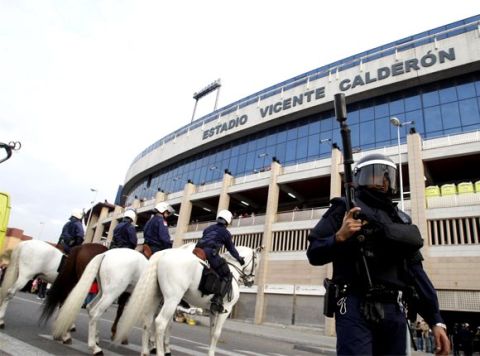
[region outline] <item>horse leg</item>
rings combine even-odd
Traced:
[[[20,275],[19,275],[15,283],[9,289],[7,293],[0,306],[0,329],[3,329],[5,326],[4,319],[7,308],[9,302],[14,296],[18,290],[22,288],[28,283],[29,279]]]
[[[116,315],[111,330],[112,333],[111,340],[113,340],[115,336],[118,322],[128,301],[130,297],[130,293],[126,292],[125,292],[120,295],[120,296],[118,300],[118,306]],[[121,341],[122,344],[126,345],[128,344],[128,340],[127,338]]]
[[[90,309],[88,310],[89,318],[88,341],[88,346],[94,355],[103,355],[103,351],[98,344],[98,339],[97,322],[100,317],[113,302],[114,300],[113,296],[108,296],[104,294],[100,300]]]
[[[210,346],[208,354],[208,356],[214,356],[217,343],[221,333],[223,325],[225,322],[230,312],[226,312],[228,313],[217,313],[211,314],[210,319],[210,327],[211,325],[210,332],[211,338],[210,342]]]
[[[179,302],[179,300],[169,300],[164,302],[164,304],[160,312],[155,320],[156,332],[156,339],[157,355],[160,356],[166,355],[171,355],[170,349],[170,345],[164,345],[165,336],[166,330],[172,320],[174,313]],[[167,346],[168,348],[164,347]]]

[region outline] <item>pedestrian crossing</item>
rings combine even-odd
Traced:
[[[177,338],[172,336],[171,339],[182,339],[180,340],[187,344],[183,346],[176,344],[171,344],[171,350],[175,352],[176,355],[187,356],[203,356],[208,353],[209,345],[181,338]],[[141,345],[130,343],[127,345],[118,345],[114,344],[108,339],[101,339],[100,341],[104,356],[121,356],[125,355],[125,352],[132,352],[132,354],[141,354]],[[236,349],[231,351],[218,347],[216,349],[216,355],[229,356],[250,356],[254,355],[259,356],[288,356],[285,354],[273,353],[262,353]],[[88,353],[89,351],[87,343],[77,339],[73,339],[72,345],[65,345],[63,346],[72,350],[72,354],[76,352],[81,353]],[[32,348],[32,353],[22,353],[22,355],[33,356],[46,356],[51,354],[46,353],[35,347],[26,344],[22,346]],[[53,341],[51,335],[43,334],[39,334],[40,337]],[[41,351],[40,353],[35,353],[37,349]],[[12,353],[12,355],[21,355],[17,353]]]

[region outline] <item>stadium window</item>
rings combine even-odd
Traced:
[[[448,88],[440,89],[439,92],[440,99],[440,103],[445,104],[443,103],[448,103],[453,102],[457,100],[457,93],[455,89],[456,88],[450,87]]]
[[[405,111],[410,111],[419,109],[422,107],[421,103],[421,99],[419,95],[415,95],[407,98],[406,97],[404,101],[405,103]]]
[[[462,126],[476,125],[480,124],[479,105],[480,100],[472,99],[466,99],[468,100],[463,100],[459,102],[460,110],[460,114]]]
[[[476,96],[475,89],[475,87],[473,83],[467,83],[459,85],[458,84],[457,89],[458,97],[460,100],[474,97]]]
[[[454,103],[450,103],[441,105],[441,110],[443,122],[443,125],[444,129],[459,128],[461,127],[460,113],[459,111],[458,104],[459,103],[455,102]]]
[[[422,95],[423,106],[425,107],[429,107],[437,105],[440,103],[438,92],[438,91],[434,90],[436,91],[432,91],[424,93]]]
[[[426,133],[434,132],[443,129],[442,124],[440,108],[439,106],[433,106],[435,107],[425,108],[424,111],[425,125],[425,129]]]

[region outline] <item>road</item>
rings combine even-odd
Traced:
[[[41,300],[36,299],[35,295],[21,292],[10,302],[5,321],[6,328],[0,331],[0,355],[44,356],[49,355],[90,355],[87,345],[87,330],[88,316],[83,308],[76,321],[77,331],[73,333],[73,345],[64,345],[51,339],[51,321],[45,325],[39,325],[38,321],[41,311]],[[292,343],[268,339],[261,335],[255,336],[224,330],[217,348],[217,355],[234,356],[250,356],[254,355],[263,356],[282,356],[293,355],[304,356],[317,354],[297,349]],[[209,339],[209,329],[203,325],[190,326],[186,324],[174,323],[172,333],[172,355],[205,355],[208,349]],[[140,355],[141,335],[141,329],[136,327],[129,336],[129,345],[113,345],[109,339],[112,322],[115,310],[114,305],[104,314],[99,323],[100,343],[105,355]]]

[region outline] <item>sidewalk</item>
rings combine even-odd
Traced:
[[[319,328],[295,326],[287,326],[276,324],[272,324],[266,323],[259,325],[244,321],[232,319],[227,319],[224,326],[224,330],[229,330],[251,335],[262,336],[271,340],[275,340],[287,342],[294,344],[294,349],[310,352],[323,355],[336,355],[336,337],[332,337],[323,335],[323,329]],[[196,315],[194,317],[198,324],[209,327],[209,317]],[[411,355],[417,356],[428,355],[433,355],[422,352],[412,350]]]

